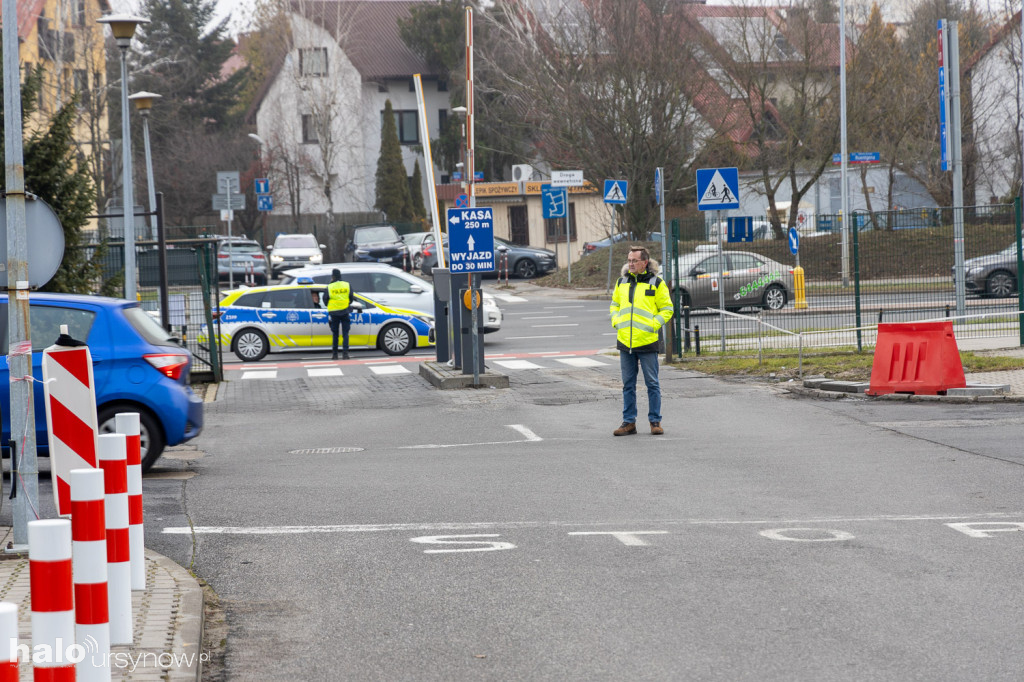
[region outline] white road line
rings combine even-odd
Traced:
[[[575,309],[585,307],[581,304],[579,305],[553,306],[544,306],[543,308],[546,310],[569,309]]]
[[[606,366],[608,363],[601,362],[588,357],[577,357],[573,358],[555,358],[560,362],[575,367],[581,367],[579,368]]]
[[[558,319],[564,319],[570,317],[567,315],[552,315],[548,316],[524,317],[520,319],[527,320],[535,320]]]
[[[390,375],[411,373],[412,372],[402,365],[372,365],[368,368],[374,373],[380,375]]]
[[[509,337],[505,337],[506,340],[517,340],[540,339],[565,338],[572,338],[574,335],[540,335],[536,336],[529,336]]]
[[[215,526],[167,527],[162,529],[162,534],[278,535],[320,533],[346,533],[514,529],[578,528],[658,526],[745,525],[812,524],[832,524],[846,522],[904,522],[973,520],[1018,518],[1024,516],[1024,511],[953,515],[839,517],[804,519],[768,519],[746,520],[711,519],[656,519],[642,520],[632,519],[594,522],[531,521],[477,522],[440,522],[295,526]]]
[[[493,296],[499,300],[511,303],[517,303],[528,302],[529,299],[522,297],[509,294],[500,294],[489,292]]]
[[[322,367],[318,368],[308,368],[307,371],[309,377],[320,377],[339,376],[343,376],[343,372],[340,368],[334,367]]]
[[[249,370],[251,371],[244,371],[240,379],[274,379],[277,375],[277,370],[263,370],[255,371]]]
[[[536,369],[540,369],[543,367],[527,360],[503,360],[501,361],[495,361],[495,364],[499,365],[507,369],[521,370]]]
[[[552,324],[532,325],[531,324],[532,328],[544,328],[567,327],[577,327],[580,325],[577,323],[567,323],[565,324]]]
[[[490,445],[503,445],[528,442],[538,442],[543,440],[527,427],[523,425],[507,425],[511,428],[517,431],[526,437],[526,440],[504,441],[495,441],[475,443],[435,444],[425,444],[410,446],[402,446],[397,449],[441,449],[445,448]]]

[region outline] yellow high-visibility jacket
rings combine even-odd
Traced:
[[[612,326],[617,330],[617,347],[620,351],[635,352],[656,352],[660,350],[658,330],[670,321],[674,312],[669,288],[661,277],[648,271],[637,275],[627,272],[619,279],[614,290],[610,310]]]
[[[331,282],[327,288],[327,307],[328,311],[346,310],[350,307],[351,297],[350,285],[343,280]]]

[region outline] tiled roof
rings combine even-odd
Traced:
[[[995,47],[1009,36],[1020,32],[1021,26],[1021,12],[1019,9],[1007,22],[998,27],[991,33],[989,41],[983,46],[973,53],[967,61],[961,65],[962,72],[969,72]]]
[[[409,77],[416,73],[427,75],[439,75],[431,71],[425,62],[405,45],[399,33],[398,20],[408,18],[411,7],[422,4],[426,0],[293,0],[292,10],[318,24],[335,37],[339,45],[365,80]]]

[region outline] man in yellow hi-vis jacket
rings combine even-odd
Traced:
[[[620,366],[623,385],[623,424],[613,432],[615,436],[636,434],[637,405],[636,400],[636,384],[640,367],[642,368],[648,395],[650,428],[653,435],[662,435],[661,396],[658,374],[661,345],[659,330],[672,319],[673,307],[668,286],[658,274],[658,262],[650,260],[648,251],[642,247],[631,247],[626,266],[614,289],[610,311],[612,324],[617,333],[617,347],[620,352]]]

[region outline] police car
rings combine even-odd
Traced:
[[[291,350],[331,350],[332,336],[328,321],[328,311],[322,301],[324,285],[278,285],[240,289],[228,292],[221,300],[214,324],[219,327],[218,340],[222,348],[228,348],[243,361],[252,362],[262,359],[269,353]],[[350,317],[350,348],[378,348],[390,355],[404,355],[412,348],[429,346],[435,344],[434,317],[420,312],[380,305],[360,294],[354,294]],[[199,342],[206,343],[210,336],[205,323],[200,329]]]

